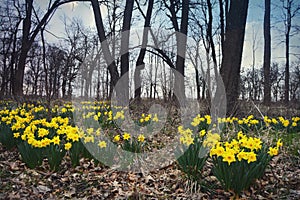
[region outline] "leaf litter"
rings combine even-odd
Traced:
[[[50,171],[46,160],[41,167],[34,169],[30,169],[20,160],[20,156],[17,150],[6,150],[0,143],[0,199],[229,199],[232,193],[224,191],[210,171],[210,162],[204,167],[202,184],[198,184],[187,180],[184,174],[180,171],[175,162],[164,168],[146,174],[120,171],[106,167],[100,164],[96,165],[92,160],[80,159],[80,165],[76,167],[72,167],[68,158],[64,158],[60,170],[56,172]],[[299,156],[293,156],[282,153],[277,159],[272,161],[267,169],[265,174],[262,179],[256,181],[250,189],[244,192],[241,197],[243,199],[300,199],[300,161]]]

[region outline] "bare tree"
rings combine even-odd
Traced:
[[[189,59],[194,67],[195,71],[196,87],[196,92],[197,100],[200,100],[201,98],[200,94],[201,90],[201,80],[203,75],[199,75],[204,73],[200,73],[200,71],[204,72],[202,64],[202,60],[200,56],[200,47],[199,42],[200,44],[201,37],[195,38],[197,37],[193,37],[194,40],[196,44],[196,46],[189,46],[187,49],[187,51]],[[204,91],[204,88],[203,89]]]
[[[263,63],[264,77],[264,99],[263,101],[265,105],[269,105],[271,102],[271,89],[270,72],[271,52],[271,42],[270,23],[270,19],[271,7],[270,0],[265,0],[265,4],[264,21],[264,59]]]
[[[176,61],[175,68],[178,73],[175,73],[175,88],[177,97],[176,99],[180,101],[185,99],[185,93],[184,78],[185,74],[184,72],[185,66],[185,62],[186,46],[187,42],[188,22],[190,0],[182,0],[181,7],[181,17],[180,26],[177,19],[177,13],[179,12],[180,8],[180,2],[175,0],[169,0],[169,4],[164,0],[164,3],[170,14],[168,15],[172,23],[173,27],[175,31],[176,41],[176,47],[177,51],[176,56]]]
[[[66,68],[65,66],[63,72],[62,95],[63,97],[67,97],[67,91],[66,89],[70,78],[69,74],[72,69],[70,68],[75,68],[74,75],[76,75],[80,65],[81,78],[82,76],[81,83],[81,94],[83,97],[83,91],[85,97],[88,97],[92,87],[92,76],[95,69],[95,65],[94,63],[100,56],[99,52],[98,41],[90,30],[84,27],[82,20],[74,19],[69,26],[64,19],[66,37],[65,42],[65,50],[67,53]]]
[[[9,95],[12,93],[12,89],[14,85],[14,80],[15,66],[17,62],[17,57],[20,46],[19,38],[18,33],[20,27],[19,27],[22,21],[22,15],[23,9],[19,2],[20,1],[5,0],[0,6],[1,18],[0,22],[1,26],[0,33],[1,46],[0,47],[1,63],[0,70],[1,74],[0,83],[0,96]]]
[[[33,0],[25,0],[25,14],[24,18],[22,22],[22,31],[21,48],[20,53],[18,58],[17,67],[15,73],[15,78],[13,90],[13,94],[16,96],[23,96],[23,86],[24,72],[26,63],[27,55],[36,37],[42,28],[46,26],[50,19],[53,14],[59,6],[70,2],[75,0],[55,0],[54,2],[50,1],[47,9],[44,15],[38,19],[37,19],[36,23],[33,23],[33,17],[36,13],[36,8],[34,8]]]
[[[116,92],[120,92],[123,94],[119,97],[122,99],[129,99],[129,42],[131,25],[132,13],[133,12],[134,0],[127,0],[126,3],[123,16],[123,21],[121,37],[121,48],[120,46],[121,66],[122,86],[123,86],[122,90]]]
[[[38,86],[41,82],[43,73],[42,66],[42,48],[38,43],[34,43],[32,46],[31,50],[29,51],[28,58],[28,69],[25,74],[25,80],[28,79],[26,82],[30,84],[25,86],[31,89],[31,94],[35,96],[39,95],[38,94]]]
[[[227,18],[226,19],[226,25],[225,34],[224,47],[226,50],[223,55],[221,67],[220,71],[222,76],[225,87],[226,92],[227,104],[228,113],[234,113],[238,97],[238,92],[240,77],[241,60],[243,48],[244,39],[245,31],[245,27],[247,15],[249,0],[237,1],[231,0]]]
[[[223,0],[219,0],[219,4],[220,16],[220,33],[221,47],[221,51],[222,55],[224,51],[224,47],[225,33],[225,25],[224,21],[225,23],[224,9],[224,5]],[[226,5],[228,4],[228,0],[226,1]]]
[[[284,69],[281,70],[278,64],[279,63],[273,63],[271,66],[270,71],[270,75],[271,89],[272,95],[274,98],[275,102],[277,102],[278,101],[280,97],[280,93],[282,93],[281,89],[283,88],[282,83],[284,79]]]
[[[122,24],[121,40],[120,49],[121,71],[120,76],[118,70],[118,60],[120,59],[115,59],[116,42],[115,33],[115,19],[112,19],[111,28],[110,32],[106,33],[98,0],[91,0],[96,25],[99,39],[101,44],[102,50],[110,75],[110,95],[111,97],[114,87],[118,98],[127,99],[129,98],[129,80],[128,76],[129,68],[129,49],[130,29],[132,21],[132,15],[134,4],[134,0],[130,0],[125,2],[125,8],[122,14],[123,21]],[[125,76],[121,80],[125,82],[120,84],[125,86],[122,89],[118,87],[116,88],[115,87],[121,76]],[[112,50],[110,50],[107,34],[108,36],[111,32],[112,38]],[[113,18],[116,18],[116,10],[113,11]],[[116,1],[112,1],[114,5],[116,4]],[[118,102],[123,102],[122,100]]]
[[[108,40],[107,39],[105,30],[102,18],[102,16],[98,0],[91,0],[93,11],[99,39],[100,41],[104,57],[105,60],[110,74],[111,79],[110,80],[110,89],[109,96],[111,96],[113,91],[113,89],[119,79],[119,74],[115,60],[109,48]]]
[[[55,99],[59,97],[59,92],[61,84],[62,65],[63,67],[66,60],[66,52],[59,48],[54,46],[48,46],[47,49],[47,63],[44,68],[47,79],[44,79],[45,83],[47,82],[45,90],[46,92],[47,98],[48,100]]]
[[[136,68],[134,74],[134,80],[135,88],[134,87],[135,94],[134,96],[138,101],[141,97],[141,76],[140,78],[141,70],[145,69],[145,65],[144,61],[146,53],[146,48],[148,41],[148,37],[150,25],[151,17],[153,9],[154,1],[155,0],[149,0],[148,2],[148,6],[146,15],[144,14],[140,8],[139,2],[137,1],[136,0],[139,9],[142,14],[144,17],[145,18],[144,27],[142,39],[142,43],[138,58],[137,59],[136,64]]]
[[[300,8],[300,4],[295,4],[297,3],[293,0],[281,0],[284,13],[285,34],[285,56],[286,60],[285,69],[285,84],[284,97],[285,103],[288,103],[289,101],[289,89],[290,71],[290,57],[289,59],[290,53],[290,40],[292,24],[292,20],[299,12]]]

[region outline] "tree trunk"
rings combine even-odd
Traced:
[[[105,33],[104,26],[98,1],[99,0],[91,0],[94,16],[97,30],[98,34],[100,40],[103,53],[105,61],[108,67],[109,72],[111,77],[110,83],[109,98],[111,97],[114,87],[118,81],[119,77],[119,75],[115,61],[110,52],[108,42]]]
[[[271,89],[270,70],[271,50],[271,43],[270,24],[270,0],[265,0],[265,4],[264,23],[264,61],[263,65],[264,75],[264,104],[266,105],[270,105],[271,101]]]
[[[209,41],[211,47],[213,63],[214,63],[214,69],[215,77],[219,76],[218,75],[218,69],[216,55],[215,47],[213,39],[212,28],[213,20],[212,5],[210,0],[207,0],[208,9],[209,17],[207,32],[208,41]],[[221,38],[222,40],[222,37]]]
[[[133,10],[134,0],[127,0],[126,3],[124,12],[123,17],[123,22],[121,38],[121,53],[120,51],[121,57],[121,75],[122,79],[121,80],[122,90],[118,91],[119,88],[117,88],[117,93],[121,93],[121,94],[117,94],[117,96],[119,95],[120,101],[117,102],[123,102],[125,103],[128,99],[129,101],[129,45],[130,31],[132,14]]]
[[[185,101],[185,87],[184,82],[185,70],[184,72],[185,66],[185,60],[186,48],[187,40],[188,24],[189,4],[189,0],[183,0],[182,3],[182,12],[179,32],[176,33],[177,50],[176,65],[176,69],[177,73],[175,73],[175,88],[174,88],[177,101],[176,103],[181,105],[182,102],[179,101]]]
[[[13,91],[15,87],[14,88],[15,82],[15,64],[17,61],[17,44],[18,40],[17,37],[18,27],[21,22],[21,20],[17,22],[16,28],[14,32],[13,43],[12,49],[12,53],[10,65],[10,83],[11,81],[10,88],[10,92],[8,93],[13,94]]]
[[[200,85],[199,74],[199,70],[196,66],[195,68],[195,72],[196,80],[196,87],[197,99],[199,102],[200,98]]]
[[[222,56],[224,51],[224,46],[225,32],[224,15],[223,0],[219,0],[220,17],[220,29],[221,33],[220,31],[221,43],[221,48]]]
[[[153,8],[154,0],[149,0],[148,5],[147,11],[145,19],[143,34],[142,43],[142,47],[139,54],[138,59],[137,57],[136,68],[134,74],[134,83],[135,87],[134,89],[135,93],[134,97],[136,100],[140,100],[141,98],[141,80],[140,73],[141,75],[141,70],[143,70],[145,66],[144,60],[146,52],[146,48],[148,41],[148,35],[150,26],[150,22]]]
[[[246,22],[249,0],[245,0],[241,1],[231,0],[230,2],[230,6],[226,20],[226,25],[224,45],[224,49],[227,49],[224,52],[220,71],[222,76],[225,88],[226,93],[227,105],[227,114],[234,114],[239,94],[238,90],[239,88],[240,72],[242,55],[244,39]]]
[[[291,22],[292,18],[291,13],[291,7],[292,1],[287,1],[287,5],[285,9],[286,9],[286,20],[285,24],[286,24],[285,30],[286,28],[285,37],[285,54],[286,58],[285,71],[285,77],[284,94],[284,102],[287,103],[289,102],[289,42],[290,38]]]
[[[285,84],[284,88],[285,86],[284,93],[284,99],[285,103],[288,103],[289,101],[289,33],[287,33],[286,36],[286,42],[285,40],[286,47],[285,56],[286,56],[285,73]]]
[[[33,8],[33,0],[26,0],[26,15],[23,21],[21,49],[16,71],[15,76],[15,81],[13,91],[13,95],[18,96],[22,96],[23,94],[23,82],[27,55],[34,41],[34,40],[41,29],[47,24],[48,20],[58,7],[63,4],[68,2],[69,1],[64,2],[60,2],[60,0],[55,0],[51,6],[47,11],[43,17],[39,22],[34,29],[35,30],[31,30],[32,21],[31,20]]]
[[[17,69],[15,75],[15,81],[13,91],[13,95],[18,96],[22,96],[23,94],[23,86],[24,72],[26,61],[27,55],[31,45],[30,42],[31,19],[33,7],[33,0],[26,0],[26,16],[23,21],[22,36],[21,50],[17,66]]]

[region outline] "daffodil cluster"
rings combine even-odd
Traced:
[[[285,118],[281,116],[280,116],[277,118],[269,118],[268,116],[264,116],[264,120],[263,118],[265,125],[266,123],[266,126],[274,125],[276,126],[280,125],[286,128],[286,127],[290,126],[293,127],[297,127],[298,125],[299,120],[300,122],[300,117],[292,117],[291,120]]]
[[[137,136],[131,135],[131,134],[127,132],[123,132],[122,134],[118,134],[114,136],[113,141],[115,144],[120,146],[123,150],[128,151],[135,153],[140,153],[145,151],[146,143],[146,139],[144,135],[145,134],[140,134]]]
[[[152,122],[158,122],[158,118],[157,114],[151,115],[153,114],[148,114],[142,113],[140,117],[137,120],[137,124],[141,126],[145,126],[151,123]]]
[[[250,137],[248,137],[240,131],[237,135],[237,139],[234,139],[229,142],[228,141],[224,142],[218,142],[215,146],[215,147],[210,150],[210,155],[211,157],[215,156],[217,157],[221,157],[223,162],[227,162],[229,166],[232,162],[239,162],[243,160],[247,161],[247,163],[249,163],[257,161],[257,155],[262,149],[262,142],[260,138]],[[282,144],[281,140],[279,140],[276,147],[270,147],[269,152],[269,156],[274,156],[278,154],[278,148],[282,146]]]
[[[203,142],[203,146],[207,148],[211,148],[215,146],[220,140],[221,139],[220,134],[216,133],[213,133],[212,130],[208,130],[210,131],[207,131],[206,137],[204,141]],[[200,131],[200,134],[201,135],[204,133],[201,133],[203,131]]]
[[[182,125],[178,126],[178,132],[180,135],[180,143],[181,143],[187,146],[194,144],[195,139],[201,139],[201,142],[203,142],[203,146],[206,147],[210,148],[214,146],[220,139],[220,135],[218,133],[214,133],[213,130],[207,130],[209,125],[211,124],[211,117],[208,115],[201,116],[199,113],[197,116],[193,118],[191,123],[191,128],[184,128]]]
[[[206,115],[202,116],[199,114],[195,117],[194,117],[191,123],[192,126],[195,127],[199,126],[201,123],[206,123],[204,124],[210,125],[211,123],[211,117],[210,115]]]
[[[182,126],[178,126],[178,131],[180,135],[180,141],[181,143],[186,145],[187,146],[192,145],[190,144],[194,144],[194,139],[193,132],[190,128],[184,129],[184,127]]]
[[[219,118],[218,121],[219,123],[236,124],[241,125],[245,125],[249,127],[255,125],[259,124],[260,121],[259,120],[254,118],[254,115],[250,115],[247,117],[240,118],[234,117]]]
[[[0,115],[0,142],[7,146],[16,147],[23,151],[28,151],[28,155],[34,150],[42,150],[52,151],[52,155],[49,154],[49,160],[54,156],[62,156],[66,153],[71,156],[79,158],[81,156],[79,152],[84,149],[84,144],[95,144],[101,150],[109,150],[109,139],[115,144],[130,151],[142,151],[148,141],[145,137],[145,133],[146,129],[137,129],[141,134],[135,135],[119,130],[117,126],[127,120],[125,114],[128,109],[127,107],[113,106],[108,102],[102,101],[98,102],[86,101],[75,104],[58,102],[58,105],[46,106],[42,102],[28,103],[18,105],[14,102],[0,102],[1,106]],[[224,142],[218,142],[222,139],[217,131],[207,129],[210,127],[216,128],[216,123],[223,123],[227,126],[224,132],[231,132],[235,133],[235,130],[242,130],[246,132],[258,126],[285,130],[287,132],[300,130],[300,117],[294,117],[288,119],[281,116],[276,118],[272,117],[256,118],[252,115],[242,118],[233,117],[221,118],[216,120],[212,119],[210,115],[203,115],[197,114],[190,122],[187,127],[179,126],[178,131],[180,135],[180,143],[184,146],[192,150],[202,146],[209,149],[211,157],[221,158],[222,162],[228,165],[244,161],[248,164],[255,163],[258,159],[258,154],[262,151],[263,145],[261,140],[254,137],[249,137],[240,132],[236,138],[230,141]],[[135,124],[138,128],[146,126],[148,132],[152,131],[151,126],[159,121],[157,114],[145,114],[138,114],[134,119]],[[266,152],[268,156],[276,156],[280,150],[282,143],[280,139],[274,147],[269,147]],[[76,115],[83,123],[76,127],[74,120]],[[234,129],[235,126],[240,128]]]
[[[241,191],[248,189],[255,179],[261,178],[268,164],[272,158],[278,154],[279,148],[283,145],[280,139],[277,142],[275,147],[269,147],[259,138],[248,136],[240,131],[235,138],[230,141],[220,142],[216,143],[215,147],[210,150],[210,156],[212,159],[213,166],[212,171],[213,173],[220,182],[225,190],[229,190],[234,192],[236,196],[240,195]]]
[[[131,134],[127,132],[124,132],[122,135],[123,142],[124,141],[130,141],[128,140],[132,139]],[[143,143],[145,140],[145,136],[143,134],[139,134],[137,138],[137,141]],[[119,134],[115,136],[114,137],[113,141],[116,142],[120,142],[121,138],[121,137]]]

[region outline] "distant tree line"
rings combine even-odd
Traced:
[[[245,68],[241,74],[240,97],[243,100],[263,101],[264,96],[264,86],[265,84],[263,68]],[[285,84],[284,80],[285,74],[285,66],[277,63],[272,63],[270,70],[270,97],[273,102],[285,102]],[[290,101],[297,102],[300,100],[300,67],[299,63],[291,63],[291,71],[289,87],[290,95]]]

